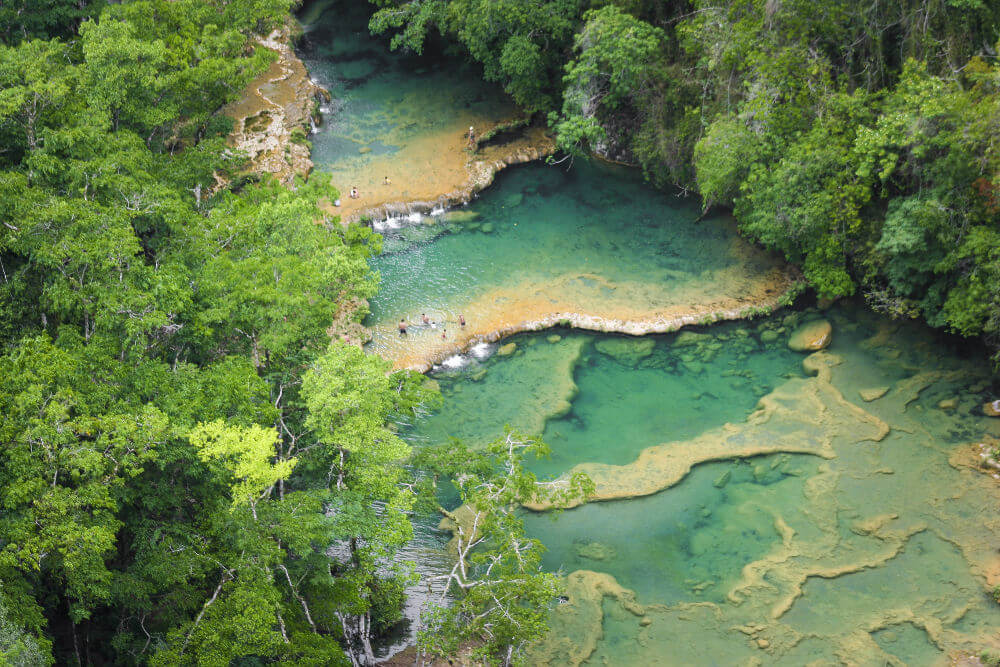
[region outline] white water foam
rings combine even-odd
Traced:
[[[464,355],[458,354],[447,358],[439,365],[442,367],[451,370],[459,369],[470,363],[470,359]]]
[[[471,354],[478,359],[485,359],[491,355],[495,346],[485,342],[477,344],[470,349]]]
[[[402,218],[394,217],[390,217],[380,221],[373,221],[372,224],[373,230],[377,232],[382,232],[391,229],[399,229],[402,225]]]

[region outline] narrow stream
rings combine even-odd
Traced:
[[[437,216],[376,222],[386,237],[384,254],[373,262],[383,281],[369,320],[376,334],[371,349],[402,365],[430,365],[446,399],[442,410],[403,428],[416,448],[455,436],[475,445],[499,436],[505,424],[542,436],[553,447],[553,458],[533,465],[542,476],[583,469],[596,481],[599,500],[560,514],[526,513],[527,526],[548,548],[544,567],[567,574],[568,600],[552,609],[550,637],[532,651],[531,664],[944,664],[957,652],[1000,651],[1000,608],[989,593],[1000,581],[998,481],[977,469],[978,443],[1000,439],[1000,421],[983,416],[981,405],[994,397],[984,350],[913,324],[889,321],[856,304],[779,311],[771,316],[638,337],[556,327],[490,342],[492,332],[524,330],[526,321],[557,325],[567,311],[624,325],[687,313],[712,314],[780,292],[786,281],[784,265],[741,242],[728,218],[698,220],[696,203],[650,189],[628,170],[578,162],[570,171],[538,164],[510,171],[469,207]],[[470,72],[450,73],[420,60],[385,55],[382,43],[363,36],[318,2],[305,10],[311,19],[308,63],[344,102],[314,141],[317,166],[335,175],[344,163],[396,155],[403,173],[419,177],[419,167],[399,156],[435,129],[415,116],[447,114],[440,95],[422,112],[416,96],[449,85],[463,91],[481,90]],[[448,566],[436,517],[422,517],[409,553],[424,575]],[[787,341],[801,324],[819,320],[832,324],[832,345],[818,353],[792,352]],[[414,619],[428,591],[425,583],[413,589],[407,618]],[[382,649],[385,656],[411,642],[412,624]],[[412,324],[405,338],[394,327],[402,317]],[[389,96],[388,70],[400,91]],[[436,324],[419,325],[421,312]]]

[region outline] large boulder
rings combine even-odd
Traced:
[[[791,335],[788,342],[789,348],[795,351],[806,352],[822,350],[828,346],[832,339],[832,326],[828,320],[816,320],[804,324],[795,329]]]
[[[990,402],[985,403],[982,408],[984,414],[989,417],[1000,417],[1000,400],[995,400]]]

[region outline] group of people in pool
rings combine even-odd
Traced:
[[[422,326],[426,328],[436,328],[438,322],[435,322],[428,317],[426,313],[422,313],[421,318]],[[398,326],[400,335],[407,335],[408,331],[408,325],[404,317],[400,321]],[[466,321],[463,314],[459,314],[458,318],[458,322],[461,327],[466,327]],[[447,329],[445,325],[442,330],[441,337],[443,339],[447,339]]]

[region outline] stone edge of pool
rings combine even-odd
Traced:
[[[384,355],[395,363],[397,369],[404,369],[424,373],[451,356],[467,353],[474,345],[496,342],[519,333],[539,331],[560,326],[583,330],[638,336],[676,332],[686,326],[702,325],[750,318],[762,311],[770,313],[780,309],[789,297],[797,293],[802,279],[795,267],[786,266],[782,272],[782,286],[776,293],[749,303],[744,301],[730,308],[693,310],[677,316],[634,320],[627,320],[576,312],[554,312],[539,318],[526,320],[492,329],[488,333],[472,335],[429,350],[426,357],[410,363]]]
[[[488,146],[481,148],[482,153],[476,153],[474,159],[469,159],[464,152],[456,156],[461,160],[465,160],[464,167],[468,177],[465,183],[455,185],[453,189],[432,199],[422,199],[378,202],[346,213],[342,216],[342,224],[367,220],[383,220],[388,218],[404,216],[414,213],[428,214],[435,210],[447,209],[469,203],[479,192],[493,184],[497,174],[508,167],[538,161],[556,153],[556,146],[552,137],[541,127],[528,127],[519,139],[500,146]],[[337,212],[335,208],[330,208],[331,213]]]

